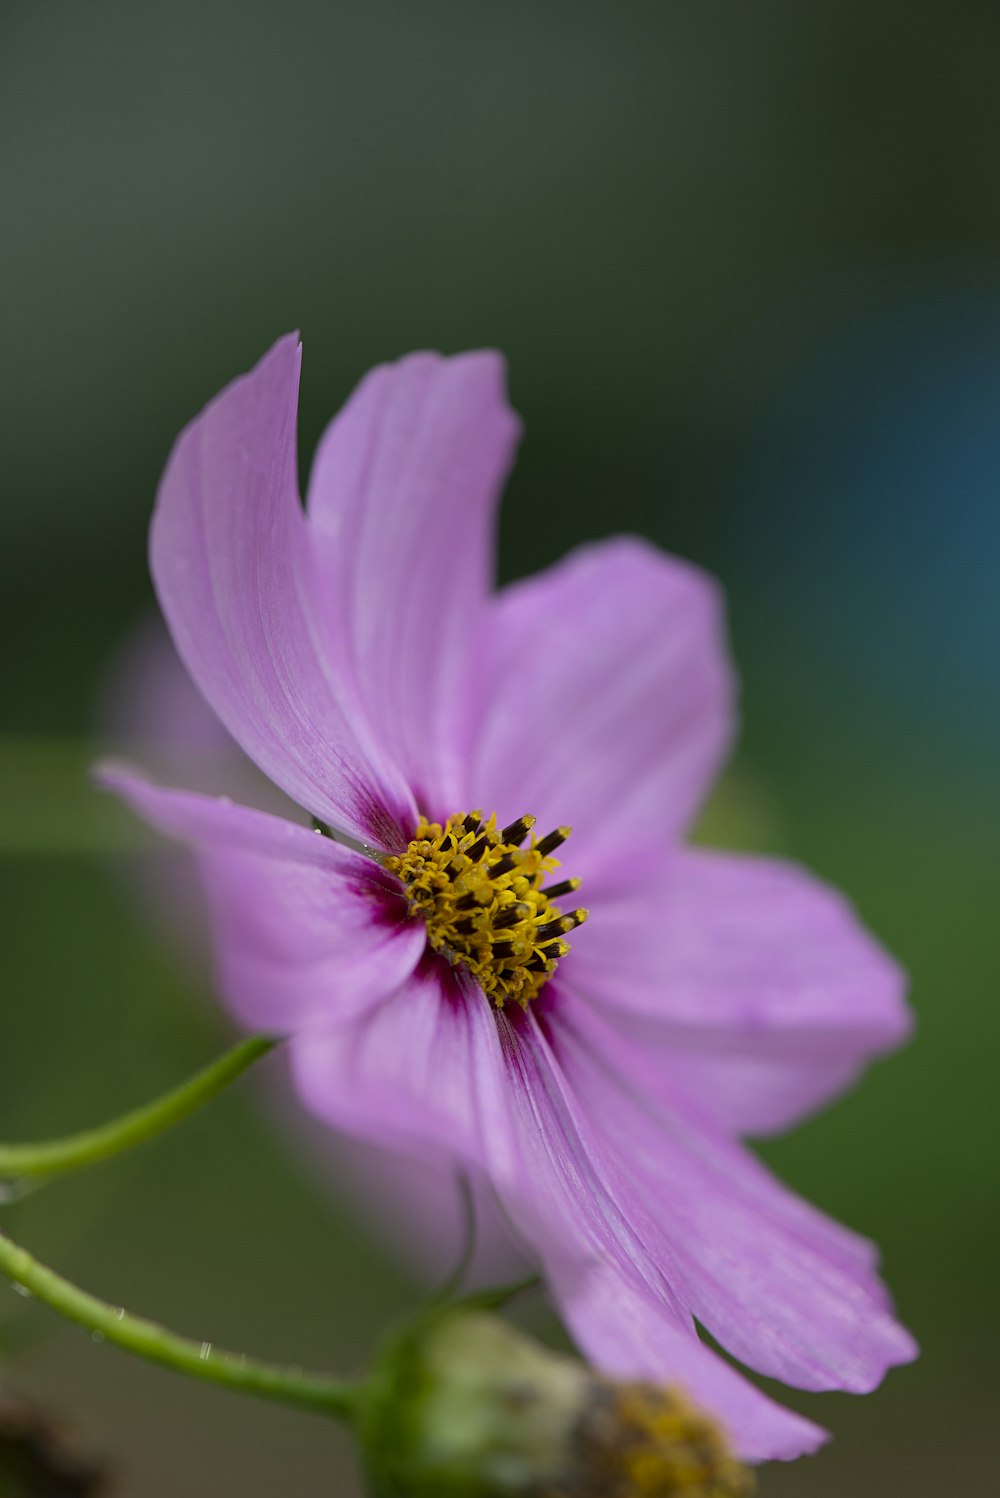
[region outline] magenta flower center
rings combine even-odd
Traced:
[[[499,1009],[510,999],[526,1008],[553,974],[560,959],[571,949],[564,937],[588,917],[582,908],[563,914],[554,902],[576,891],[581,881],[572,878],[544,886],[544,878],[560,866],[553,853],[569,836],[571,829],[563,826],[537,840],[532,833],[536,818],[526,815],[499,831],[493,814],[484,825],[481,811],[450,816],[444,826],[422,819],[404,854],[387,858],[386,865],[404,881],[412,915],[424,917],[430,946],[454,965],[462,964],[476,978],[486,995]]]

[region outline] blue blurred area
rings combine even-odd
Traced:
[[[817,678],[874,697],[878,713],[900,712],[908,756],[922,754],[922,740],[945,746],[967,767],[993,768],[1000,725],[1000,592],[996,580],[1000,549],[1000,288],[996,277],[971,280],[959,262],[898,284],[823,287],[826,306],[841,304],[847,314],[782,371],[723,478],[731,508],[723,562],[786,628],[785,647],[811,662]]]

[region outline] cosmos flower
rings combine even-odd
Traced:
[[[155,784],[125,767],[105,767],[102,779],[159,829],[194,845],[211,908],[220,992],[241,1025],[288,1034],[296,1087],[305,1106],[332,1128],[487,1181],[512,1229],[538,1262],[576,1342],[610,1376],[678,1383],[724,1423],[744,1459],[791,1458],[822,1443],[823,1431],[773,1401],[698,1338],[697,1322],[740,1363],[801,1389],[867,1391],[915,1348],[893,1317],[871,1245],[789,1193],[740,1141],[785,1127],[842,1090],[873,1055],[897,1044],[909,1028],[899,971],[840,898],[791,864],[688,847],[684,838],[731,742],[734,691],[716,586],[696,569],[627,537],[579,549],[549,572],[492,592],[494,506],[518,436],[495,354],[416,355],[370,372],[321,440],[303,510],[295,479],[299,342],[290,336],[216,398],[178,439],[160,488],[150,541],[154,584],[176,648],[202,694],[244,752],[303,812],[298,820]]]

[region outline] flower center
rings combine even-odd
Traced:
[[[580,1479],[566,1489],[587,1498],[661,1498],[665,1495],[687,1495],[691,1498],[750,1498],[755,1490],[752,1474],[732,1456],[722,1432],[709,1417],[692,1408],[677,1390],[640,1383],[607,1384],[603,1396],[592,1402],[579,1424],[575,1446]]]
[[[422,819],[404,854],[387,858],[386,866],[404,882],[412,914],[425,918],[430,946],[454,965],[465,965],[498,1009],[511,999],[526,1009],[555,970],[559,959],[570,950],[564,937],[588,917],[584,908],[563,914],[554,902],[576,891],[581,881],[572,878],[543,887],[543,879],[560,865],[552,853],[568,838],[571,828],[561,827],[538,840],[531,833],[536,818],[526,815],[498,832],[494,814],[484,824],[481,811],[450,816],[444,826]]]

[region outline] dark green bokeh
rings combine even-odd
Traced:
[[[857,535],[857,561],[787,553],[783,526],[822,538],[837,498],[805,484],[776,523],[747,473],[800,370],[822,370],[844,322],[877,326],[886,303],[935,285],[995,307],[999,284],[1000,10],[988,0],[951,5],[654,0],[631,4],[132,4],[10,4],[0,9],[0,408],[4,416],[0,788],[5,1041],[0,1069],[0,1131],[14,1139],[94,1122],[176,1080],[224,1041],[204,988],[140,923],[107,850],[122,832],[76,790],[111,652],[152,601],[143,555],[152,494],[170,440],[200,405],[290,326],[304,331],[303,472],[323,423],[367,366],[415,347],[501,346],[528,434],[503,516],[502,573],[535,570],[581,539],[632,528],[719,571],[732,597],[734,644],[745,678],[745,772],[775,813],[762,837],[843,885],[913,974],[919,1039],[837,1108],[765,1151],[796,1187],[884,1244],[890,1281],[925,1354],[868,1400],[802,1400],[839,1438],[820,1459],[765,1475],[766,1496],[985,1492],[994,1470],[997,1221],[994,1105],[998,1023],[996,715],[961,718],[944,682],[921,670],[913,643],[922,611],[950,606],[930,585],[892,615],[900,678],[918,682],[906,701],[866,672],[883,597],[911,566],[901,545],[895,577],[873,578],[864,564],[869,524],[913,540],[912,496],[902,480],[884,487]],[[349,1369],[413,1290],[299,1161],[248,1086],[138,1157],[23,1202],[13,1216],[27,1243],[93,1289],[189,1332],[297,1361]],[[307,1418],[189,1387],[90,1344],[10,1298],[3,1324],[30,1335],[22,1377],[118,1463],[124,1497],[353,1493],[345,1442]],[[924,500],[946,514],[956,495],[947,476]],[[873,622],[848,649],[848,622]],[[983,619],[979,649],[997,656]]]

